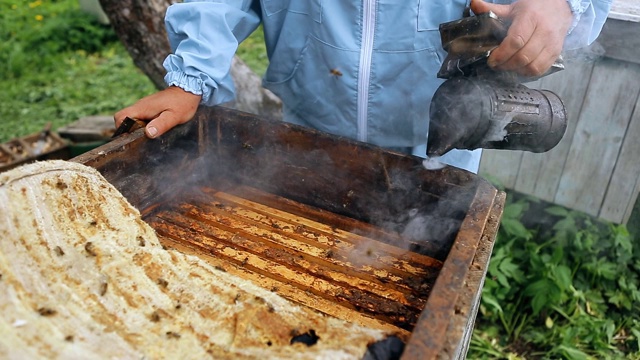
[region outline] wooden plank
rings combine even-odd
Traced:
[[[638,35],[640,32],[640,22],[634,22],[612,19],[611,18],[606,21],[596,43],[602,46],[605,52],[605,56],[616,59],[636,63],[640,63],[640,38]]]
[[[640,138],[640,97],[635,104],[635,110],[623,142],[621,151],[614,170],[599,216],[603,219],[617,223],[626,223],[630,214],[629,208],[633,208],[637,195],[637,188],[640,181],[640,141],[637,140]]]
[[[516,176],[516,182],[513,189],[524,194],[534,195],[536,185],[538,181],[543,181],[544,179],[539,179],[540,175],[539,171],[546,158],[548,155],[545,153],[536,153],[524,152],[521,159],[521,164],[518,172]],[[548,199],[542,198],[546,200]]]
[[[515,186],[515,190],[526,194],[533,195],[546,201],[554,201],[566,159],[571,145],[583,102],[584,96],[588,87],[594,65],[594,61],[573,61],[567,63],[564,71],[553,74],[541,79],[539,89],[547,89],[555,93],[563,100],[567,112],[568,124],[566,132],[560,143],[553,149],[543,154],[527,153],[523,155]]]
[[[595,65],[590,84],[580,116],[555,200],[557,204],[580,210],[592,215],[597,216],[613,171],[640,89],[640,65],[615,61],[610,59],[604,59]]]
[[[503,186],[512,189],[514,188],[523,153],[522,151],[494,150],[483,150],[483,152],[480,164],[479,173],[490,180],[499,182]]]
[[[636,186],[634,192],[635,196],[632,198],[627,207],[627,209],[623,218],[625,224],[629,222],[631,218],[632,213],[634,215],[635,205],[640,197],[640,178],[639,178],[636,184]]]
[[[503,210],[506,197],[506,193],[500,191],[496,198],[496,203],[493,207],[475,256],[467,277],[464,282],[464,287],[455,307],[456,311],[450,320],[446,333],[451,334],[461,333],[461,335],[448,337],[444,347],[437,355],[437,360],[447,360],[451,359],[462,360],[466,359],[477,316],[489,262],[493,249]]]
[[[481,243],[482,236],[478,236],[488,229],[492,220],[492,210],[497,206],[504,207],[500,202],[505,200],[495,188],[487,183],[482,183],[478,185],[474,199],[458,233],[455,241],[432,289],[427,303],[415,327],[402,355],[401,360],[435,360],[448,342],[460,343],[465,338],[460,336],[461,332],[450,333],[447,329],[450,323],[451,316],[456,313],[459,300],[466,295],[463,290],[465,280],[472,270],[471,266]],[[465,254],[473,252],[473,258],[468,258]]]
[[[609,18],[614,19],[630,21],[635,22],[640,22],[640,3],[636,0],[614,0],[609,14]]]

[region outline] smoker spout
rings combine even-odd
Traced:
[[[427,156],[440,156],[453,149],[463,149],[472,150],[478,148],[520,150],[535,152],[545,152],[556,146],[564,135],[567,125],[566,111],[563,103],[557,95],[549,91],[530,89],[523,85],[471,77],[454,77],[444,82],[435,93],[430,106],[430,120],[427,149]]]

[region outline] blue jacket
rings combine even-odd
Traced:
[[[166,15],[166,24],[172,52],[165,61],[166,83],[203,96],[202,103],[213,106],[234,99],[234,88],[229,69],[238,45],[262,23],[269,63],[262,85],[281,98],[284,105],[285,120],[335,134],[386,147],[424,147],[428,129],[428,110],[432,95],[441,83],[436,74],[446,54],[440,44],[439,23],[460,19],[469,0],[220,0],[216,1],[187,1],[170,6]],[[575,20],[564,47],[573,48],[587,45],[597,37],[608,14],[611,0],[569,0]],[[478,171],[479,152],[474,155],[455,165]]]

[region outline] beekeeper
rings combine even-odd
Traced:
[[[564,49],[586,46],[598,36],[610,9],[611,0],[519,0],[507,5],[489,3],[479,0],[413,0],[219,0],[215,1],[186,1],[170,6],[166,14],[166,25],[172,51],[165,61],[167,89],[155,93],[116,113],[114,117],[117,127],[127,116],[150,121],[144,130],[149,138],[156,138],[175,126],[191,120],[199,104],[214,105],[230,101],[234,98],[234,87],[230,72],[232,59],[240,43],[262,24],[269,62],[262,84],[282,99],[285,121],[420,156],[425,156],[429,105],[433,94],[442,81],[435,76],[446,54],[440,43],[439,24],[461,18],[467,5],[477,14],[491,10],[500,17],[512,21],[507,37],[489,58],[489,65],[499,70],[516,71],[525,75],[540,75],[548,69]],[[479,165],[480,151],[453,150],[441,158],[447,163],[476,173]]]

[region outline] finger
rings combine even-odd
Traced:
[[[153,120],[147,124],[145,128],[145,132],[146,136],[152,139],[160,136],[168,131],[174,127],[178,125],[188,121],[189,117],[184,119],[172,112],[166,111],[163,112]]]
[[[141,99],[134,104],[117,112],[114,116],[114,118],[117,127],[127,117],[142,120],[153,120],[163,111],[167,110],[167,105],[158,92]]]
[[[516,20],[515,20],[509,29],[505,38],[497,48],[493,50],[488,60],[489,66],[497,68],[509,61],[513,56],[524,48],[530,40],[536,28],[536,24],[527,17],[520,17]],[[525,62],[530,63],[534,58],[526,58],[535,55],[535,45],[534,43],[530,53],[526,53],[520,54],[520,58],[514,60],[512,64]],[[540,52],[539,48],[536,52]]]
[[[551,51],[547,48],[545,48],[534,61],[529,64],[524,68],[519,71],[523,75],[531,77],[537,77],[542,75],[546,73],[551,67],[558,58],[559,54],[555,52]]]
[[[124,121],[127,116],[128,118],[128,108],[126,108],[119,111],[114,114],[114,119],[115,127],[118,128],[123,121]]]
[[[551,66],[558,57],[562,51],[563,39],[558,36],[558,32],[538,26],[534,31],[531,37],[527,42],[524,47],[517,52],[508,60],[495,68],[499,70],[510,71],[514,71],[527,76],[538,76],[544,74]]]
[[[524,46],[516,52],[507,60],[501,64],[496,66],[495,69],[506,71],[512,71],[521,72],[540,57],[546,46],[545,38],[538,33],[534,33]]]
[[[477,15],[491,11],[496,15],[501,18],[510,18],[510,13],[511,5],[504,5],[488,3],[482,0],[472,0],[470,6],[473,13]]]
[[[128,118],[137,119],[142,119],[146,120],[149,119],[141,115],[142,114],[138,108],[134,105],[129,107],[128,107],[117,112],[114,116],[115,126],[119,127],[122,122],[128,117]]]

